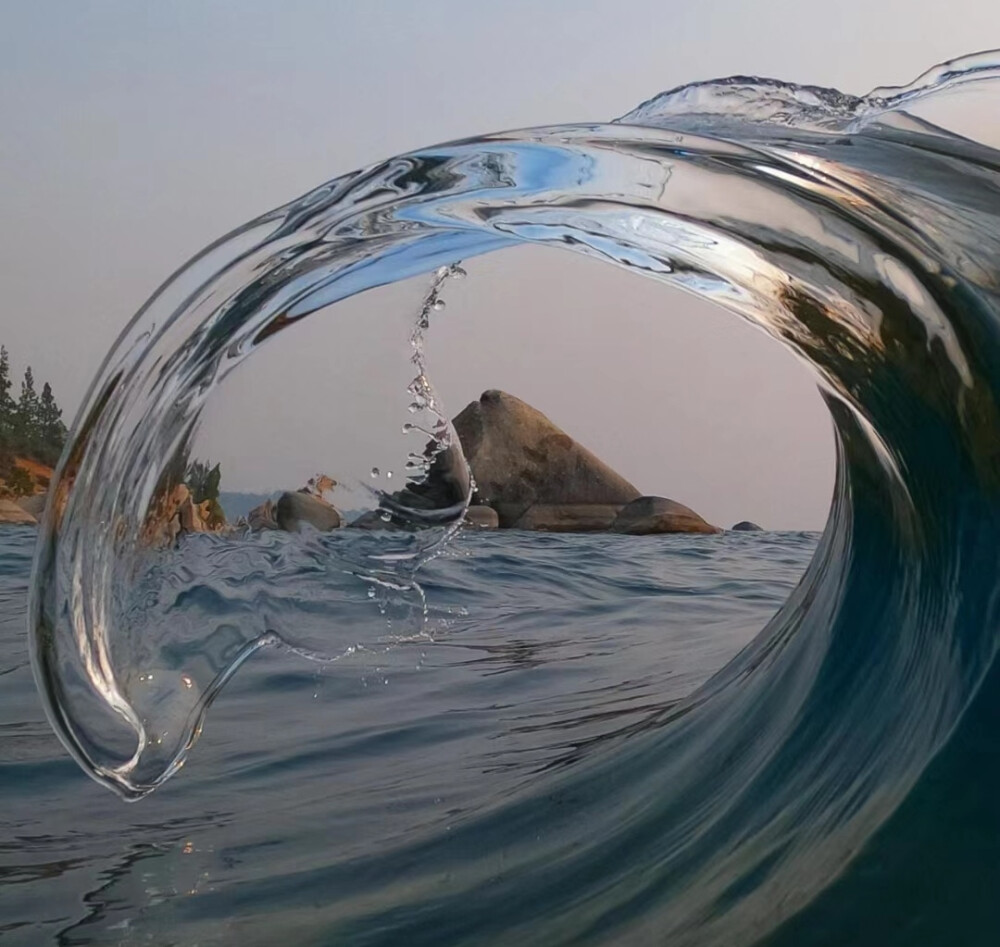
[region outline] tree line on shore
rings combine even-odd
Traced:
[[[45,382],[40,393],[36,389],[31,366],[27,367],[20,385],[19,397],[15,398],[12,392],[15,383],[11,380],[9,356],[6,348],[0,345],[0,475],[15,492],[30,492],[33,488],[32,478],[24,468],[15,466],[14,460],[19,457],[48,466],[55,466],[66,440],[67,429],[62,420],[62,412],[56,401],[49,383]]]

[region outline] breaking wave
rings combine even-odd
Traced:
[[[908,87],[879,89],[864,97],[746,77],[699,83],[657,96],[616,122],[539,128],[485,136],[423,149],[336,179],[220,239],[174,275],[125,329],[91,388],[54,482],[37,553],[31,615],[34,669],[51,723],[88,774],[128,799],[148,794],[182,765],[214,695],[248,654],[264,646],[288,647],[316,660],[335,661],[371,626],[368,591],[407,634],[420,633],[421,591],[414,574],[458,528],[472,489],[457,441],[422,364],[422,323],[414,334],[413,468],[403,492],[374,494],[378,507],[412,527],[395,533],[309,535],[238,542],[238,562],[221,538],[201,537],[198,556],[150,544],[147,526],[168,466],[189,447],[203,408],[229,374],[271,336],[356,293],[418,274],[436,273],[422,317],[460,260],[518,244],[551,244],[699,294],[756,324],[811,365],[836,427],[839,473],[830,519],[810,568],[780,612],[738,656],[696,691],[567,766],[538,773],[514,795],[396,853],[396,876],[341,933],[354,944],[827,943],[987,943],[991,938],[956,934],[963,917],[988,923],[997,877],[1000,773],[993,734],[1000,709],[1000,670],[997,665],[1000,528],[1000,152],[949,121],[975,96],[998,102],[1000,57],[992,52],[944,64]],[[232,576],[256,575],[266,592],[211,628],[177,619],[184,569],[223,596],[239,597]],[[333,597],[345,616],[341,641],[307,619]],[[426,490],[429,468],[446,460],[453,475],[445,496]],[[282,577],[305,566],[319,578],[285,591]]]

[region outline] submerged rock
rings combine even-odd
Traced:
[[[14,500],[6,499],[0,499],[0,523],[31,525],[35,525],[37,521],[36,517],[25,510]]]
[[[667,498],[652,496],[643,496],[631,502],[621,509],[611,526],[612,531],[632,535],[640,535],[664,533],[721,533],[721,529],[709,523],[688,507]]]
[[[467,528],[484,530],[485,529],[496,529],[499,525],[499,518],[497,512],[488,506],[482,505],[469,506],[466,512],[462,525]]]
[[[751,521],[740,521],[731,527],[731,531],[762,531],[762,527]]]
[[[280,528],[276,519],[274,502],[268,498],[265,502],[250,510],[246,518],[248,524],[251,530],[256,531],[276,530]]]
[[[476,482],[479,501],[496,510],[500,527],[586,531],[607,529],[618,509],[641,495],[637,489],[601,460],[579,444],[536,409],[504,391],[489,390],[459,413],[453,423]]]
[[[340,514],[334,506],[322,498],[306,492],[286,492],[280,495],[274,507],[276,521],[279,528],[288,531],[297,531],[307,524],[322,532],[339,528],[342,522]]]
[[[388,530],[395,531],[401,528],[393,520],[390,514],[379,509],[373,509],[365,512],[346,525],[350,528],[369,530]]]

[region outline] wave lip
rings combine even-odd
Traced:
[[[349,932],[369,943],[423,943],[433,929],[456,942],[504,942],[517,926],[539,944],[596,942],[747,943],[780,932],[781,924],[851,883],[859,850],[897,880],[909,870],[899,854],[909,802],[928,792],[931,763],[952,760],[933,785],[948,785],[972,757],[969,730],[1000,697],[995,677],[1000,519],[1000,291],[1000,153],[927,119],[974,91],[998,94],[1000,54],[986,53],[938,66],[909,87],[878,89],[865,97],[744,77],[696,84],[658,96],[615,123],[528,129],[433,147],[336,179],[223,238],[175,274],[126,328],[95,380],[57,473],[38,545],[31,613],[34,670],[53,727],[89,775],[129,799],[147,794],[183,765],[214,694],[252,650],[276,642],[297,643],[279,615],[177,642],[175,627],[147,625],[136,603],[164,580],[164,564],[143,551],[140,530],[164,465],[189,439],[208,397],[268,337],[354,293],[518,243],[553,244],[695,292],[752,321],[813,366],[837,432],[839,478],[830,519],[815,559],[796,592],[750,647],[689,698],[615,747],[538,780],[528,794],[408,853],[410,866],[432,863],[452,881],[433,895],[412,866]],[[448,536],[448,528],[408,556],[414,568]],[[336,543],[287,551],[339,561]]]

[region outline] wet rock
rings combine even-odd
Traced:
[[[339,528],[341,524],[341,516],[335,507],[324,499],[306,492],[284,492],[278,499],[275,505],[275,518],[279,528],[288,531],[299,531],[305,524],[323,532]]]
[[[755,523],[750,521],[740,521],[731,527],[731,531],[762,531],[762,527]]]
[[[530,405],[503,391],[489,390],[465,408],[453,422],[476,483],[479,502],[497,510],[499,526],[529,529],[589,530],[609,528],[608,507],[619,508],[641,495],[635,487]],[[557,513],[555,507],[566,507]]]
[[[664,533],[719,533],[723,530],[710,524],[688,507],[667,498],[652,496],[643,496],[629,503],[621,509],[611,526],[612,531],[630,535],[642,535]]]
[[[497,512],[488,506],[482,505],[476,505],[468,507],[462,525],[467,528],[483,530],[484,529],[496,529],[499,525],[499,518]]]
[[[253,509],[247,515],[247,522],[251,530],[256,531],[276,530],[280,529],[276,518],[274,501],[267,500]]]

